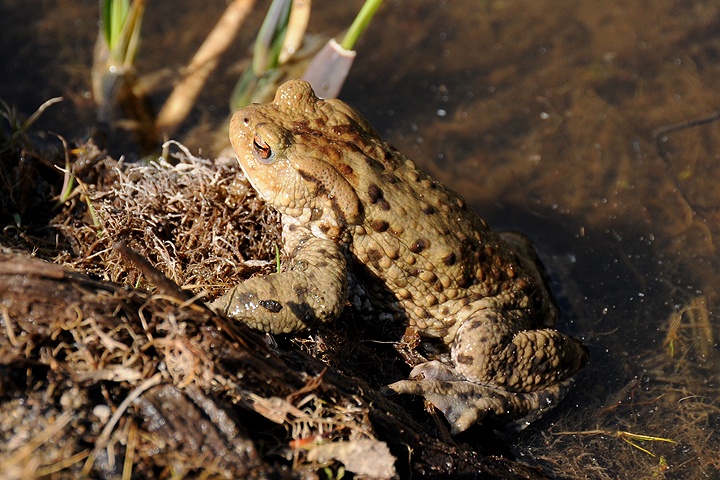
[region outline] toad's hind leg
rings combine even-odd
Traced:
[[[422,395],[444,413],[454,434],[463,431],[489,414],[509,420],[522,418],[526,422],[532,421],[557,403],[563,396],[572,382],[571,376],[578,371],[587,360],[587,350],[577,341],[552,329],[526,330],[521,329],[529,323],[522,311],[486,308],[478,311],[461,325],[451,346],[452,365],[435,360],[418,365],[412,370],[409,379],[393,383],[388,388],[398,393]]]
[[[570,378],[574,374],[584,365],[588,356],[586,348],[578,341],[555,330],[547,329],[523,330],[520,326],[524,324],[524,313],[520,310],[481,309],[459,327],[451,351],[456,372],[469,381],[497,387],[509,392],[528,393],[542,390]]]

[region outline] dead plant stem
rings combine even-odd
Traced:
[[[214,28],[207,37],[187,67],[183,76],[172,92],[158,115],[156,123],[157,129],[167,135],[172,135],[178,126],[188,115],[208,77],[217,66],[221,54],[229,47],[237,32],[252,8],[255,0],[234,0],[228,7]]]

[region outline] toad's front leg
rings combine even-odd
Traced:
[[[224,295],[210,304],[212,309],[232,319],[245,323],[251,327],[268,333],[288,333],[302,330],[316,325],[322,322],[333,320],[339,316],[345,304],[347,293],[347,264],[341,248],[331,240],[318,238],[307,232],[294,236],[285,246],[289,253],[290,261],[287,270],[276,274],[254,277],[234,287]]]

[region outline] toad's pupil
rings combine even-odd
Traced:
[[[271,148],[264,142],[257,137],[255,137],[253,145],[259,156],[264,159],[268,159],[271,156],[272,152]]]

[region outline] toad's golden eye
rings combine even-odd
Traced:
[[[261,163],[265,164],[269,164],[273,162],[275,158],[275,154],[270,146],[265,142],[256,134],[253,140],[253,156]]]

